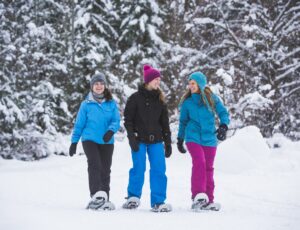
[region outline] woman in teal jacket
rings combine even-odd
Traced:
[[[183,146],[183,142],[185,141],[190,154],[192,158],[192,171],[191,186],[193,203],[192,208],[195,209],[219,209],[219,205],[214,203],[214,188],[213,167],[217,144],[217,139],[222,140],[226,139],[226,132],[228,128],[229,120],[229,115],[220,98],[213,93],[207,85],[207,78],[202,72],[194,72],[189,77],[189,89],[182,98],[180,106],[180,118],[177,147],[180,152],[185,154],[186,150]],[[215,127],[215,114],[219,119],[220,125],[217,131]]]
[[[92,198],[87,208],[90,209],[114,209],[114,205],[109,201],[110,179],[112,157],[114,146],[114,139],[113,135],[119,130],[120,124],[120,117],[118,108],[116,103],[113,99],[110,91],[106,86],[105,76],[101,73],[93,76],[91,80],[91,90],[86,99],[81,104],[76,120],[72,136],[72,143],[69,150],[70,157],[75,154],[78,141],[81,138],[83,148],[87,158],[90,195]]]

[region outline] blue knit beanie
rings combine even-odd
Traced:
[[[189,77],[189,81],[191,80],[195,80],[199,87],[201,91],[204,91],[205,87],[207,84],[207,77],[201,72],[196,72],[192,73]]]

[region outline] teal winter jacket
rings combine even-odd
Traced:
[[[120,126],[120,116],[118,108],[116,103],[114,100],[104,101],[100,103],[93,99],[92,93],[89,93],[86,100],[82,102],[78,113],[76,119],[72,136],[72,143],[77,143],[81,136],[81,141],[92,141],[98,144],[114,144],[114,137],[112,137],[110,141],[106,143],[103,140],[103,136],[109,129],[115,133],[119,130]]]
[[[184,139],[186,143],[187,142],[194,142],[204,146],[217,146],[216,130],[215,123],[215,113],[207,108],[203,102],[200,98],[200,94],[193,94],[189,97],[182,103],[180,110],[180,114],[178,138]],[[229,114],[219,97],[214,94],[212,96],[215,104],[214,110],[220,120],[220,124],[224,124],[229,125]]]

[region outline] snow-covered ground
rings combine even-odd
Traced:
[[[138,210],[123,210],[121,206],[125,198],[128,176],[128,171],[131,166],[131,156],[127,141],[117,142],[115,146],[111,179],[111,200],[118,208],[114,211],[99,212],[84,210],[89,198],[86,159],[84,155],[77,155],[73,158],[54,155],[46,159],[35,162],[25,162],[14,160],[0,160],[0,230],[21,230],[96,229],[186,229],[233,230],[237,229],[250,230],[273,230],[280,229],[295,230],[300,228],[300,142],[291,142],[279,135],[269,140],[264,140],[256,127],[247,127],[235,133],[236,134],[219,145],[215,167],[216,188],[215,193],[216,200],[222,204],[221,212],[211,212],[195,213],[191,211],[190,187],[191,160],[189,154],[180,154],[173,144],[173,155],[167,161],[168,189],[168,197],[167,202],[173,204],[173,213],[150,213],[149,196],[149,177],[147,171],[141,206]],[[269,148],[267,142],[273,146],[277,144],[279,148]]]

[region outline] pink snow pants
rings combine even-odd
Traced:
[[[192,199],[199,193],[206,193],[209,199],[209,203],[212,203],[214,200],[214,170],[213,166],[216,153],[216,147],[205,146],[192,142],[186,143],[189,152],[192,158],[192,170],[191,183]]]

